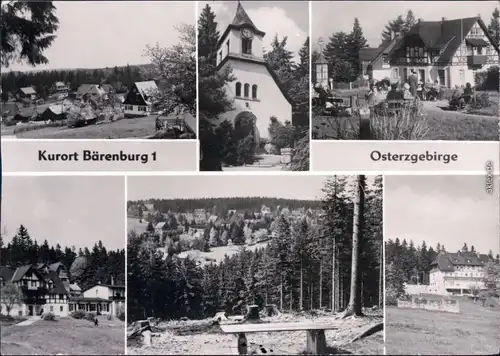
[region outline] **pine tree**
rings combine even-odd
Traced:
[[[405,20],[404,20],[402,15],[400,15],[394,20],[389,21],[387,25],[385,27],[382,33],[382,41],[387,41],[391,39],[394,35],[396,33],[402,33],[404,32]]]
[[[358,77],[361,73],[361,68],[359,60],[359,53],[361,49],[367,47],[367,41],[363,34],[363,31],[360,25],[358,18],[355,17],[352,31],[349,35],[348,42],[348,50],[350,58],[350,63],[353,69],[353,76]]]
[[[403,27],[403,33],[408,33],[411,29],[417,22],[412,10],[410,8],[407,13]]]
[[[500,46],[500,12],[498,8],[495,8],[495,9],[492,14],[492,17],[488,26],[488,30],[490,34],[493,38],[496,44]]]
[[[207,64],[212,66],[216,66],[216,49],[219,38],[219,33],[217,30],[217,23],[215,20],[215,14],[212,10],[210,6],[206,4],[202,11],[198,20],[198,56],[206,58]]]

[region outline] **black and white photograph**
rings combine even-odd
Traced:
[[[9,176],[3,178],[2,214],[0,244],[1,263],[0,267],[1,305],[0,323],[1,329],[0,351],[2,355],[68,355],[103,354],[116,355],[125,353],[125,318],[126,310],[125,277],[125,189],[123,177],[60,176],[29,177]]]
[[[309,171],[310,108],[309,59],[309,3],[305,1],[271,1],[265,2],[241,1],[198,1],[198,73],[200,152],[200,171]]]
[[[127,185],[128,244],[127,251],[127,354],[190,354],[195,355],[262,354],[296,355],[301,354],[383,354],[382,198],[382,176],[345,176],[199,175],[195,176],[144,177],[129,177]]]
[[[391,140],[498,141],[499,93],[499,70],[500,14],[498,1],[461,1],[450,6],[449,1],[344,1],[312,2],[312,67],[313,103],[311,123],[313,140]]]
[[[385,254],[386,353],[393,355],[478,355],[497,354],[500,349],[499,329],[500,325],[500,226],[499,177],[471,176],[437,176],[384,176]],[[492,182],[494,188],[488,190]]]
[[[2,23],[1,64],[1,137],[12,139],[197,139],[196,110],[196,5],[194,1],[179,2],[99,1],[46,1],[42,2],[2,1],[1,10]]]

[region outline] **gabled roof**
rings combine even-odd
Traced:
[[[113,88],[111,84],[102,84],[101,86],[103,90],[107,93],[109,93]]]
[[[361,48],[359,52],[359,58],[361,62],[370,62],[374,60],[380,51],[380,48]]]
[[[32,265],[24,265],[26,266],[21,266],[16,269],[12,277],[12,282],[16,282],[21,280],[25,275],[26,273],[32,269]]]
[[[48,290],[51,295],[52,294],[67,294],[67,291],[63,283],[59,277],[56,271],[50,270],[48,274],[48,278],[53,281],[53,288]]]
[[[70,285],[70,290],[73,291],[81,291],[81,288],[75,283],[71,284]]]
[[[36,94],[36,91],[31,87],[23,87],[25,88],[20,88],[20,90],[23,94],[28,95],[32,95]]]
[[[5,281],[11,281],[12,278],[16,270],[16,268],[9,267],[5,266],[0,266],[0,278]]]
[[[438,267],[441,271],[446,272],[451,272],[455,270],[455,266],[462,266],[479,267],[484,265],[483,259],[485,255],[479,255],[475,253],[471,252],[458,252],[456,253],[442,253],[438,255],[436,259],[432,264]]]
[[[134,84],[142,95],[145,96],[143,95],[149,96],[149,92],[153,91],[158,90],[158,88],[155,81],[144,81],[140,82],[135,82]]]
[[[59,267],[64,267],[62,263],[61,262],[57,262],[55,263],[51,263],[53,264],[49,265],[49,269],[52,271],[57,271]]]
[[[161,229],[165,226],[166,222],[160,222],[156,224],[155,229]]]
[[[264,38],[265,33],[257,28],[244,9],[242,5],[238,1],[236,12],[232,22],[228,26],[220,37],[217,46],[218,48],[223,41],[224,41],[228,33],[232,29],[239,30],[243,28],[249,28],[253,29],[255,33]]]
[[[314,62],[314,64],[328,64],[328,62],[323,53],[320,51],[319,55]]]

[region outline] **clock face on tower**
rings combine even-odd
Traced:
[[[250,39],[252,39],[253,35],[253,33],[250,29],[244,28],[246,29],[242,29],[241,33],[243,38]]]

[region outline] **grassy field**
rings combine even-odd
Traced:
[[[134,341],[128,343],[127,354],[132,355],[136,354],[153,355],[227,355],[231,354],[232,335],[222,333],[219,326],[211,324],[211,319],[185,321],[175,321],[160,323],[158,327],[165,331],[153,339],[151,347],[145,347]],[[339,320],[334,320],[332,315],[327,314],[315,317],[305,314],[301,315],[284,313],[274,317],[261,319],[265,322],[299,322],[314,321],[320,323],[328,323],[337,328],[337,330],[326,330],[325,335],[329,354],[383,355],[383,333],[379,332],[350,344],[352,338],[370,325],[382,321],[382,315],[379,310],[379,315],[353,319]],[[306,342],[306,331],[292,332],[252,333],[247,334],[248,344],[248,354],[273,354],[290,355],[305,354]]]
[[[103,139],[142,138],[146,138],[155,134],[155,120],[156,116],[150,116],[142,118],[136,118],[124,119],[113,122],[87,126],[79,128],[57,127],[50,127],[14,134],[14,127],[8,127],[2,130],[2,135],[15,136],[18,138],[56,139]]]
[[[76,320],[68,317],[52,321],[39,320],[28,326],[1,326],[1,341],[0,350],[2,355],[53,355],[57,354],[74,355],[121,355],[125,352],[124,337],[125,333],[124,323],[115,318],[109,322],[106,317],[100,317],[99,326],[95,327],[93,323],[87,320]]]
[[[498,354],[500,347],[500,308],[486,308],[467,300],[460,300],[460,313],[456,314],[443,312],[407,309],[399,309],[395,307],[386,307],[386,348],[387,354],[428,355],[446,355]]]

